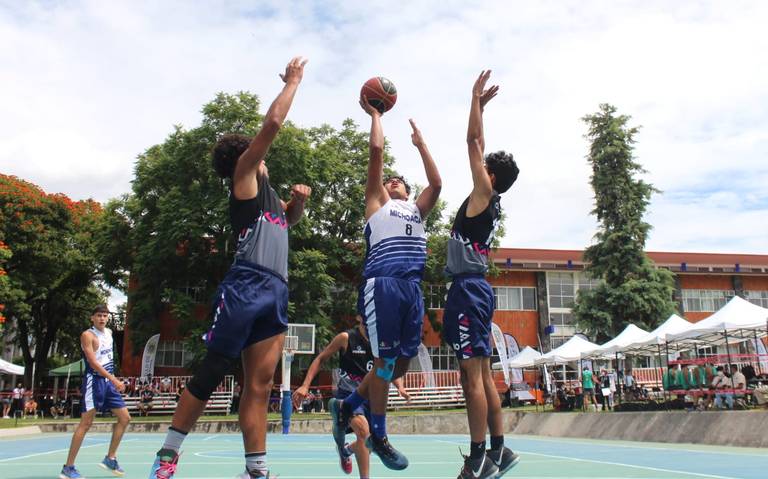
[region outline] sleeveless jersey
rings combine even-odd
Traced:
[[[113,351],[113,342],[112,333],[109,328],[105,328],[103,332],[92,326],[88,331],[94,334],[99,339],[99,347],[95,354],[97,363],[101,365],[105,370],[111,374],[114,374]],[[84,356],[85,370],[86,375],[90,374],[98,376],[98,373],[92,368],[90,364]]]
[[[423,222],[418,208],[415,203],[411,203],[401,200],[390,199],[375,213],[368,220],[365,228],[366,250],[366,259],[363,275],[365,279],[377,277],[390,277],[415,281],[420,281],[423,275],[426,259],[426,237]]]
[[[280,199],[271,187],[267,177],[262,177],[259,181],[259,190],[256,197],[248,200],[238,200],[231,190],[229,203],[230,219],[234,231],[237,236],[237,249],[235,255],[235,260],[244,260],[270,270],[287,281],[288,273],[288,223]]]
[[[363,337],[358,328],[352,328],[347,331],[348,335],[348,346],[343,352],[339,351],[339,382],[337,387],[343,390],[354,391],[367,373],[373,367],[373,357],[370,343]]]
[[[501,212],[500,203],[500,196],[494,192],[486,209],[478,215],[470,218],[466,214],[469,201],[469,197],[463,202],[456,215],[452,228],[447,246],[447,262],[446,273],[450,276],[465,274],[485,274],[488,269],[488,258],[494,234],[497,228]]]

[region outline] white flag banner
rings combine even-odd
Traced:
[[[424,376],[425,383],[425,387],[432,388],[436,387],[435,375],[433,370],[431,357],[426,347],[421,343],[418,348],[418,358],[421,370]]]
[[[761,339],[753,339],[754,346],[759,359],[760,367],[762,371],[768,371],[768,353],[765,345]]]
[[[144,349],[142,360],[141,377],[146,378],[153,377],[156,354],[160,336],[160,334],[157,334],[148,339]]]
[[[503,332],[496,323],[492,323],[492,327],[491,331],[496,349],[501,363],[505,382],[509,386],[510,384],[510,375],[507,352],[507,347]]]
[[[512,335],[506,334],[504,336],[506,341],[508,358],[511,359],[518,355],[520,352],[519,346],[515,338]],[[523,381],[523,373],[521,368],[512,368],[511,371],[512,383],[520,385]]]

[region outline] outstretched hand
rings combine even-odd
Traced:
[[[284,73],[279,74],[280,78],[286,83],[294,82],[298,83],[302,81],[304,67],[309,60],[302,57],[298,56],[292,59],[288,64],[285,69]]]
[[[365,112],[372,116],[376,115],[381,116],[381,112],[375,108],[370,104],[366,95],[362,95],[359,101],[360,106],[362,107]]]
[[[473,96],[479,100],[480,106],[482,108],[493,98],[497,95],[499,89],[499,85],[494,85],[487,89],[485,89],[486,84],[489,79],[491,74],[491,70],[483,70],[473,85]]]
[[[409,119],[409,122],[412,128],[412,133],[411,137],[413,145],[418,147],[424,145],[424,140],[422,136],[421,132],[417,127],[413,119]]]
[[[291,195],[292,199],[296,200],[302,203],[306,201],[311,194],[312,189],[308,186],[300,184],[292,185],[291,191]]]

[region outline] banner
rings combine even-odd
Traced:
[[[421,343],[418,348],[418,358],[420,366],[425,382],[425,387],[432,388],[436,387],[435,375],[433,370],[431,357],[426,347]]]
[[[504,336],[506,341],[508,358],[511,359],[518,355],[520,353],[520,349],[518,344],[515,338],[512,335],[506,334]],[[514,368],[510,370],[513,384],[518,385],[523,382],[523,374],[522,369],[518,368]]]
[[[148,378],[153,377],[156,354],[160,336],[160,334],[156,334],[148,340],[145,346],[142,359],[141,376],[143,378]]]
[[[768,371],[768,353],[765,345],[761,339],[752,339],[755,347],[756,354],[759,354],[758,358],[760,367],[763,372]]]
[[[507,347],[503,333],[500,328],[496,323],[492,323],[492,327],[491,331],[496,349],[501,363],[505,382],[509,386],[510,384],[510,376],[507,352]]]

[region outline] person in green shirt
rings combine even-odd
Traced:
[[[582,384],[584,403],[585,408],[589,403],[596,410],[595,396],[594,389],[593,374],[588,366],[583,369],[582,374]]]

